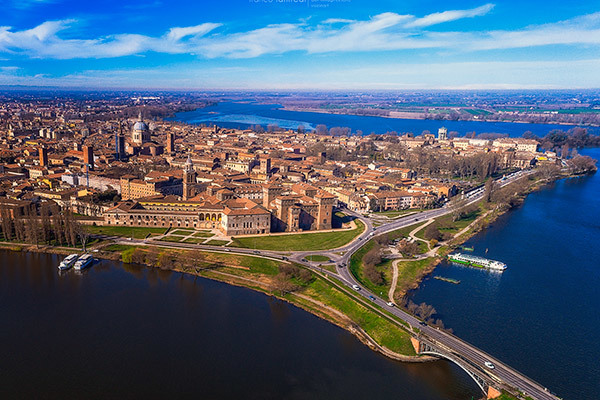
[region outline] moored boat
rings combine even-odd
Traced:
[[[59,270],[66,270],[70,269],[77,260],[79,256],[77,255],[79,254],[71,254],[62,260],[58,267]]]
[[[448,259],[453,262],[459,263],[465,265],[477,267],[481,268],[485,268],[497,271],[503,271],[507,268],[506,264],[499,261],[487,259],[485,258],[473,255],[458,253],[448,255]]]
[[[86,268],[91,265],[94,260],[92,256],[91,255],[86,253],[86,254],[82,255],[75,263],[74,268],[76,270],[81,270]]]

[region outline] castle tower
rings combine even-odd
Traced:
[[[195,190],[194,186],[196,182],[196,173],[194,169],[193,163],[190,156],[188,154],[188,158],[184,166],[183,173],[183,195],[182,197],[184,201],[186,201],[195,196]]]
[[[335,201],[335,197],[325,192],[322,192],[315,197],[318,203],[317,222],[315,227],[317,230],[332,229],[333,208]]]
[[[281,195],[282,191],[283,191],[282,187],[278,185],[269,184],[262,186],[263,202],[263,207],[268,208],[270,204],[277,196]]]

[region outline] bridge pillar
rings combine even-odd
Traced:
[[[417,354],[419,354],[421,350],[421,342],[417,339],[413,337],[410,338],[410,339],[416,353]]]
[[[487,397],[487,399],[494,399],[502,395],[502,393],[498,390],[491,386],[488,386]]]

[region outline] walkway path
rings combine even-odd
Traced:
[[[398,264],[400,260],[394,260],[392,263],[392,271],[393,273],[391,285],[388,293],[388,297],[390,302],[394,303],[394,293],[397,285],[398,275]]]

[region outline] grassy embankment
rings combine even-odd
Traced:
[[[262,236],[242,237],[234,238],[231,247],[239,247],[278,251],[299,251],[322,250],[334,249],[343,246],[351,241],[364,231],[364,225],[361,221],[356,220],[357,229],[326,232],[304,233],[284,235]]]
[[[410,334],[397,322],[393,316],[382,311],[377,312],[377,307],[356,296],[352,291],[317,273],[310,272],[308,280],[300,282],[296,277],[289,278],[289,282],[296,286],[291,292],[281,292],[278,288],[282,278],[281,266],[293,264],[258,257],[177,249],[151,248],[147,246],[133,246],[112,244],[104,248],[103,252],[120,253],[123,261],[128,262],[136,261],[159,266],[165,254],[173,261],[172,270],[188,273],[247,287],[284,299],[306,310],[355,333],[365,342],[369,341],[356,332],[358,327],[374,340],[379,345],[399,355],[414,356],[414,350],[410,342]]]

